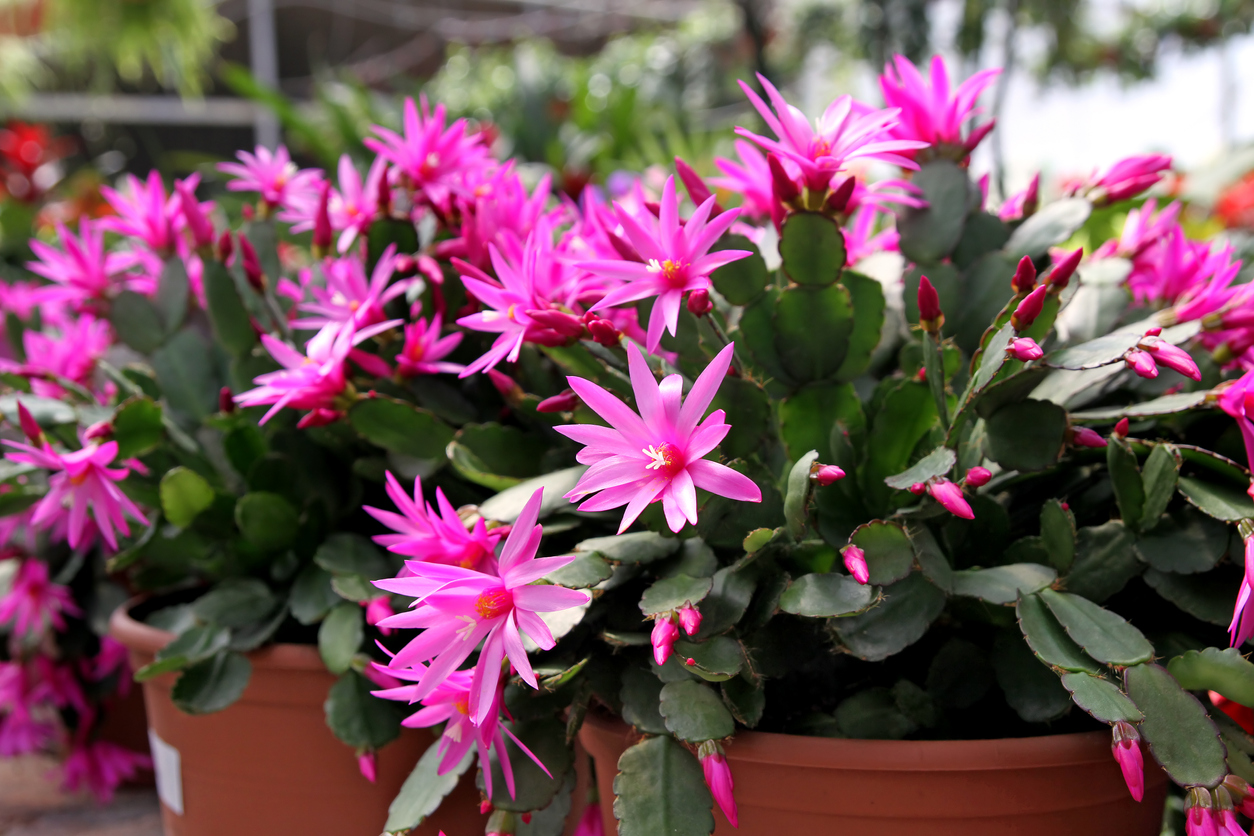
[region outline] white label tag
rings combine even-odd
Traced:
[[[181,816],[184,812],[183,803],[183,792],[181,776],[181,760],[179,751],[161,739],[151,728],[148,732],[158,795],[162,803],[174,813]]]

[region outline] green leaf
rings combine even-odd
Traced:
[[[576,552],[598,554],[606,560],[619,563],[649,563],[674,554],[679,548],[682,541],[674,537],[668,537],[652,532],[630,532],[625,534],[593,538],[583,541],[575,546]]]
[[[937,418],[935,404],[926,385],[912,381],[904,381],[887,392],[868,433],[866,446],[867,460],[858,471],[858,483],[862,488],[864,500],[871,511],[891,511],[890,503],[892,491],[883,481],[889,477],[901,472],[908,466],[914,448],[927,432],[936,424]]]
[[[897,221],[902,255],[914,263],[925,264],[939,261],[953,251],[962,237],[967,216],[975,206],[972,201],[972,186],[965,171],[950,161],[938,160],[925,165],[912,177],[912,183],[921,189],[926,203],[923,208],[904,208]]]
[[[327,724],[338,739],[350,747],[378,749],[397,738],[400,732],[400,720],[404,707],[375,697],[370,692],[378,687],[352,669],[341,675],[329,691],[324,707]]]
[[[937,587],[947,592],[952,591],[953,577],[953,569],[930,530],[919,521],[909,524],[908,532],[915,549],[916,558],[925,577]]]
[[[517,792],[511,798],[499,760],[499,752],[493,747],[491,761],[493,784],[492,805],[500,809],[518,812],[526,812],[543,809],[552,801],[562,786],[565,773],[571,768],[573,759],[571,750],[566,744],[565,725],[548,718],[515,723],[512,731],[522,742],[545,766],[553,776],[548,775],[525,754],[512,739],[506,742],[506,754],[513,768]]]
[[[771,289],[743,309],[735,337],[736,344],[747,349],[753,366],[762,372],[764,377],[773,378],[782,384],[791,387],[794,383],[783,366],[776,348],[776,329],[774,321],[775,302],[779,295],[779,291]]]
[[[1186,691],[1214,691],[1242,705],[1254,707],[1254,664],[1244,657],[1238,648],[1224,648],[1207,647],[1200,651],[1191,650],[1170,660],[1166,669]]]
[[[979,702],[993,684],[994,672],[985,651],[971,642],[952,636],[933,656],[927,675],[926,689],[938,706],[949,709],[967,709]]]
[[[1176,512],[1160,518],[1157,525],[1144,533],[1137,540],[1136,551],[1145,562],[1158,571],[1187,574],[1211,571],[1228,550],[1229,526],[1197,511],[1190,506],[1185,506]]]
[[[755,684],[742,676],[737,676],[723,683],[721,687],[724,702],[737,722],[749,728],[754,728],[760,720],[765,708],[765,692],[760,682]]]
[[[886,303],[882,286],[877,280],[846,269],[840,281],[849,290],[855,315],[847,353],[836,373],[836,380],[851,381],[866,372],[875,350],[880,342],[884,323]]]
[[[1187,575],[1148,569],[1143,576],[1146,583],[1162,597],[1183,611],[1205,622],[1225,627],[1229,625],[1237,597],[1237,585],[1231,578],[1223,577],[1221,572]]]
[[[158,651],[153,662],[145,666],[135,673],[135,681],[143,682],[161,674],[184,669],[207,659],[226,649],[230,640],[229,629],[213,624],[192,626]]]
[[[878,662],[896,654],[920,639],[944,609],[947,596],[918,573],[883,589],[883,602],[864,613],[835,621],[833,625],[843,643],[854,655],[867,661]]]
[[[713,802],[705,782],[700,764],[688,750],[668,736],[645,738],[627,749],[618,761],[618,772],[613,781],[615,797],[613,804],[614,815],[619,822],[618,836],[708,836],[714,831],[714,819],[711,808]]]
[[[198,620],[230,628],[238,628],[264,618],[272,612],[278,602],[275,596],[263,582],[254,578],[227,578],[193,603],[192,609]]]
[[[1066,572],[1071,566],[1075,558],[1077,533],[1074,518],[1068,510],[1063,508],[1061,502],[1056,499],[1050,499],[1043,504],[1040,517],[1041,541],[1049,555],[1050,562],[1059,572]]]
[[[1038,594],[1032,594],[1019,599],[1016,610],[1019,627],[1030,648],[1043,663],[1068,671],[1098,673],[1102,670],[1101,665],[1087,654],[1066,632]]]
[[[834,717],[840,730],[845,736],[856,739],[887,740],[900,740],[918,729],[917,723],[902,711],[892,691],[883,687],[873,687],[861,691],[843,700],[835,710]]]
[[[451,463],[468,480],[495,490],[502,490],[517,484],[524,479],[536,476],[541,469],[540,460],[548,446],[544,439],[517,428],[491,424],[469,424],[460,429],[447,449]]]
[[[430,412],[401,401],[379,396],[358,401],[349,411],[349,421],[355,430],[371,443],[390,451],[423,459],[443,459],[448,444],[453,438],[453,430]]]
[[[1021,563],[982,569],[970,569],[953,572],[952,594],[961,596],[977,598],[993,604],[1014,604],[1021,595],[1029,595],[1047,587],[1057,578],[1057,573],[1050,567],[1029,563]]]
[[[1180,687],[1168,671],[1154,663],[1131,666],[1124,673],[1126,693],[1146,716],[1139,729],[1154,757],[1174,781],[1183,786],[1214,786],[1227,774],[1224,746],[1219,738],[1217,729],[1198,700]]]
[[[166,333],[172,333],[180,327],[187,313],[189,294],[189,281],[183,261],[179,256],[172,256],[165,261],[159,280],[157,292],[154,301],[161,314]]]
[[[897,523],[876,520],[859,526],[850,537],[850,542],[863,550],[869,573],[868,584],[879,586],[891,584],[903,579],[911,572],[915,562],[915,551],[905,530]]]
[[[1075,561],[1063,581],[1068,591],[1097,603],[1102,602],[1122,590],[1128,581],[1142,572],[1143,568],[1135,553],[1135,537],[1122,521],[1113,520],[1099,526],[1083,527],[1077,532]]]
[[[1181,455],[1173,446],[1168,444],[1159,444],[1152,450],[1145,463],[1142,473],[1145,499],[1143,512],[1139,527],[1141,531],[1152,529],[1166,510],[1170,500],[1174,496],[1181,463]]]
[[[746,378],[726,377],[711,404],[711,409],[723,409],[726,413],[726,420],[731,429],[720,444],[722,453],[731,458],[743,458],[753,455],[762,449],[768,435],[774,435],[771,402],[764,390],[755,382]]]
[[[715,270],[710,278],[716,290],[733,305],[747,305],[762,294],[770,278],[764,260],[753,243],[740,235],[729,235],[723,237],[711,250],[716,252],[725,249],[735,249],[751,251],[752,255],[724,265]]]
[[[439,746],[431,745],[425,751],[389,806],[384,832],[390,836],[404,834],[423,823],[427,817],[437,809],[443,800],[457,785],[460,778],[474,761],[475,755],[474,751],[467,752],[464,758],[448,772],[440,774],[439,769],[444,753]]]
[[[684,641],[677,641],[674,646],[674,656],[680,658],[686,671],[712,682],[726,681],[740,673],[745,663],[744,649],[738,641],[726,636],[720,636],[707,641],[696,643]],[[692,665],[686,664],[689,659],[693,661]]]
[[[0,411],[12,425],[19,426],[18,402],[26,408],[41,428],[50,429],[58,425],[76,423],[78,419],[78,415],[72,406],[59,400],[26,394],[0,396]]]
[[[1146,662],[1153,657],[1153,647],[1138,630],[1118,615],[1082,597],[1045,588],[1038,593],[1070,637],[1093,658],[1110,665],[1128,666]]]
[[[362,606],[344,600],[332,608],[320,625],[318,636],[319,653],[328,670],[337,675],[345,673],[348,669],[364,638],[364,619]]]
[[[719,740],[732,735],[735,729],[734,720],[718,694],[710,686],[690,680],[665,684],[660,693],[660,710],[668,730],[682,740],[694,743],[710,740]]]
[[[678,609],[686,604],[691,605],[700,602],[710,591],[712,584],[712,578],[695,578],[682,574],[655,581],[644,593],[639,603],[640,610],[646,617]]]
[[[214,491],[207,481],[197,473],[185,467],[179,466],[167,472],[161,479],[159,490],[163,514],[170,523],[181,528],[187,527],[203,511],[213,505]]]
[[[821,288],[795,286],[783,290],[775,303],[775,348],[782,365],[792,380],[804,382],[833,378],[842,365],[848,352],[854,321],[851,295],[848,289],[839,284]]]
[[[713,576],[711,590],[701,605],[702,623],[699,635],[704,638],[729,630],[739,622],[750,604],[756,585],[756,570],[751,566],[743,568],[727,567],[718,570]]]
[[[986,422],[989,457],[1008,470],[1033,471],[1048,468],[1057,462],[1061,454],[1067,428],[1067,416],[1065,410],[1050,402],[1029,399],[1004,406],[989,417]]]
[[[163,343],[166,333],[165,326],[159,311],[147,297],[130,290],[123,290],[110,304],[109,319],[119,340],[142,354],[150,354]]]
[[[315,552],[314,561],[318,566],[335,575],[358,575],[370,580],[390,577],[394,574],[382,551],[364,535],[346,532],[337,532],[328,536]]]
[[[932,478],[947,475],[952,468],[956,461],[956,454],[949,448],[942,446],[934,450],[911,467],[901,473],[889,477],[884,480],[889,487],[898,490],[905,490],[915,483],[925,483]]]
[[[486,519],[509,523],[513,523],[537,489],[544,488],[544,494],[539,514],[541,520],[556,510],[569,507],[571,503],[563,496],[573,488],[588,467],[580,465],[546,474],[526,481],[499,493],[482,504],[478,512]]]
[[[1032,723],[1052,721],[1066,713],[1070,705],[1070,697],[1054,673],[1039,661],[1020,635],[1008,630],[998,631],[994,644],[991,658],[997,683],[1004,693],[1007,702],[1024,721]]]
[[[846,261],[846,249],[843,234],[834,220],[828,216],[811,212],[793,212],[785,220],[780,233],[779,250],[785,274],[794,282],[801,285],[828,286],[839,280]]]
[[[251,665],[247,658],[236,652],[220,651],[213,656],[186,669],[173,686],[170,696],[176,707],[188,714],[206,714],[223,710],[238,700],[248,685],[251,675]]]
[[[986,330],[997,323],[1007,305],[1013,298],[1009,279],[1014,275],[1017,261],[1000,252],[991,252],[984,255],[962,273],[961,280],[961,295],[962,303],[948,312],[944,333],[952,336],[957,345],[968,355],[973,355],[980,346]],[[1053,300],[1046,299],[1046,308],[1038,319],[1052,321],[1049,308]],[[1022,336],[1035,336],[1025,332]]]
[[[1079,422],[1117,420],[1123,417],[1133,419],[1182,413],[1198,407],[1204,404],[1210,390],[1201,390],[1192,392],[1180,392],[1129,405],[1080,411],[1072,413],[1072,419]]]
[[[848,428],[865,432],[865,423],[861,403],[853,386],[847,383],[833,384],[809,384],[778,403],[780,431],[780,438],[784,442],[790,460],[796,460],[809,450],[818,450],[820,462],[835,464],[829,441],[834,425],[838,422]]]
[[[1122,329],[1049,355],[1047,361],[1051,367],[1072,370],[1092,370],[1102,366],[1116,363],[1143,338],[1144,332]]]
[[[1046,205],[1016,228],[1004,248],[1007,254],[1017,259],[1024,255],[1035,257],[1045,254],[1048,249],[1065,241],[1084,225],[1092,211],[1092,204],[1085,198],[1065,198]]]
[[[1144,716],[1134,703],[1114,684],[1103,677],[1081,672],[1065,673],[1061,678],[1061,683],[1078,706],[1100,722],[1113,723],[1120,720],[1132,723],[1139,723]]]
[[[1144,487],[1135,455],[1126,441],[1116,438],[1111,438],[1106,446],[1107,464],[1121,518],[1129,529],[1133,531],[1137,530],[1145,510],[1145,496]]]
[[[164,435],[163,413],[159,404],[146,397],[136,397],[129,399],[120,406],[111,421],[114,440],[118,442],[117,462],[144,455],[152,451],[161,441]]]
[[[973,396],[984,390],[1002,368],[1007,359],[1006,349],[1014,338],[1016,333],[1013,325],[1008,322],[991,337],[980,358],[980,363],[969,389],[969,395]]]
[[[967,219],[961,239],[953,254],[953,262],[964,268],[986,253],[1001,249],[1009,238],[1010,232],[1004,223],[994,215],[984,211],[976,211]]]
[[[303,625],[311,625],[321,620],[341,599],[331,587],[331,574],[315,564],[308,564],[297,575],[290,592],[290,606],[293,617]]]
[[[173,335],[166,343],[152,353],[151,364],[166,401],[171,408],[198,422],[216,411],[220,382],[215,366],[213,349],[201,335],[189,326]]]
[[[1179,477],[1177,485],[1178,491],[1187,501],[1204,513],[1214,518],[1228,522],[1234,522],[1254,517],[1254,503],[1249,496],[1239,490],[1206,482],[1190,477]]]
[[[875,601],[872,587],[859,583],[850,576],[832,573],[814,573],[801,576],[791,583],[780,599],[779,606],[783,611],[802,616],[822,618],[849,616],[866,611]]]
[[[790,471],[787,482],[787,491],[784,502],[784,513],[789,535],[795,540],[800,540],[806,528],[808,500],[812,484],[810,473],[811,466],[818,458],[818,450],[810,450],[796,461]]]
[[[663,684],[652,672],[636,666],[629,666],[622,672],[622,684],[620,692],[623,720],[643,733],[654,734],[668,734],[665,722],[660,712],[660,696]]]
[[[544,578],[554,584],[574,589],[584,589],[593,587],[612,576],[613,568],[596,553],[578,554],[571,563],[550,573]]]
[[[217,340],[231,355],[238,356],[246,354],[257,344],[257,336],[247,309],[242,301],[234,280],[222,263],[211,259],[204,264],[203,285],[210,321]]]
[[[262,551],[278,551],[290,545],[298,533],[299,517],[295,508],[278,494],[258,491],[247,493],[236,502],[234,513],[235,521],[244,538]]]

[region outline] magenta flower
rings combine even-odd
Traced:
[[[239,162],[218,163],[217,169],[236,178],[227,183],[227,189],[233,191],[260,192],[265,212],[281,206],[308,200],[310,193],[316,194],[316,187],[322,173],[313,169],[300,170],[292,161],[286,147],[281,145],[273,152],[259,144],[253,154],[243,150],[236,153]]]
[[[1097,170],[1081,185],[1070,190],[1073,194],[1083,190],[1098,204],[1112,203],[1132,198],[1159,182],[1172,165],[1172,158],[1168,155],[1151,154],[1131,156],[1118,161],[1107,168]]]
[[[97,740],[92,742],[76,743],[62,765],[63,789],[69,793],[85,789],[91,791],[100,803],[106,803],[111,800],[118,786],[124,782],[133,778],[142,770],[152,769],[152,760],[149,755],[138,753],[104,740]]]
[[[52,744],[56,735],[56,727],[51,723],[36,719],[30,713],[0,713],[0,757],[8,758],[41,751]]]
[[[57,227],[60,249],[33,238],[28,243],[39,260],[26,263],[27,269],[55,283],[35,290],[32,295],[40,301],[64,302],[79,307],[91,302],[103,301],[125,289],[147,294],[155,291],[155,284],[149,279],[125,273],[137,263],[132,254],[104,252],[104,226],[84,216],[80,219],[78,237],[59,223]]]
[[[458,200],[462,216],[459,237],[442,243],[437,249],[437,256],[457,256],[484,270],[490,265],[489,243],[504,246],[510,235],[522,242],[543,220],[553,226],[567,210],[563,207],[547,210],[551,194],[551,175],[544,175],[530,196],[511,161],[498,168],[474,170],[468,173],[484,175],[476,182],[466,183],[469,193]]]
[[[604,828],[599,801],[593,801],[588,803],[571,836],[604,836]]]
[[[308,315],[293,322],[293,327],[308,329],[322,328],[329,325],[350,325],[352,330],[358,331],[385,321],[383,306],[412,287],[413,280],[402,280],[389,285],[396,266],[396,244],[391,244],[382,254],[367,282],[362,259],[354,255],[324,261],[323,268],[326,280],[325,288],[312,285],[308,288],[315,301],[299,304],[299,310]]]
[[[539,613],[561,611],[588,603],[588,592],[532,583],[572,561],[574,557],[535,558],[543,530],[537,522],[544,489],[540,489],[530,498],[506,539],[493,576],[461,567],[414,561],[406,563],[413,576],[374,581],[376,588],[415,598],[414,610],[383,620],[379,625],[391,628],[426,628],[393,657],[388,668],[403,668],[430,661],[431,665],[411,695],[411,700],[422,700],[440,684],[483,642],[474,671],[468,703],[470,718],[480,726],[494,710],[503,661],[507,658],[522,679],[534,688],[539,686],[522,642],[523,633],[541,649],[551,649],[556,643]]]
[[[738,813],[734,795],[734,780],[722,748],[716,741],[704,741],[698,748],[698,757],[702,766],[705,780],[713,797],[729,823],[734,827],[738,827]]]
[[[1092,448],[1103,448],[1107,446],[1107,442],[1100,434],[1088,427],[1073,426],[1068,430],[1067,437],[1068,442],[1074,446]]]
[[[31,665],[15,661],[0,661],[0,757],[11,757],[41,750],[52,742],[56,731],[55,725],[36,716],[39,706],[48,696],[46,685],[37,681],[37,676]]]
[[[878,80],[887,106],[899,109],[899,121],[890,131],[891,136],[901,139],[921,141],[939,150],[947,146],[954,149],[960,159],[969,155],[993,126],[992,121],[973,128],[964,139],[962,125],[979,112],[975,102],[1002,70],[990,69],[976,73],[951,93],[949,76],[943,59],[939,56],[933,56],[930,69],[930,79],[925,79],[911,62],[901,55],[895,55]]]
[[[1033,176],[1027,187],[1007,198],[998,211],[999,219],[1006,222],[1023,219],[1034,214],[1039,205],[1039,183],[1040,175],[1038,171]]]
[[[197,249],[204,249],[212,247],[216,240],[215,231],[209,214],[214,205],[210,202],[202,203],[195,197],[195,188],[199,179],[197,174],[184,180],[175,182],[175,192],[178,198],[182,224],[191,233],[192,245]]]
[[[423,501],[421,479],[415,478],[412,500],[392,474],[386,472],[386,492],[400,513],[364,505],[364,510],[395,533],[374,536],[374,541],[392,552],[426,562],[457,566],[490,574],[495,572],[495,550],[497,542],[509,532],[509,527],[488,528],[481,517],[469,531],[440,488],[436,488],[436,502],[440,513]],[[403,570],[402,576],[409,574],[408,570]]]
[[[742,80],[740,86],[776,137],[772,139],[755,134],[744,128],[736,127],[737,134],[756,143],[768,152],[775,152],[799,168],[806,187],[820,193],[827,190],[834,175],[845,169],[851,161],[859,159],[877,159],[911,169],[919,168],[907,154],[930,143],[916,140],[895,138],[891,131],[897,123],[898,110],[876,110],[855,102],[851,96],[840,96],[828,107],[812,128],[799,110],[786,102],[769,80],[759,74],[758,78],[771,103],[771,108]]]
[[[462,332],[456,332],[440,337],[442,323],[441,316],[436,314],[429,323],[422,317],[404,326],[404,346],[396,358],[397,373],[404,377],[412,377],[426,374],[449,373],[460,373],[465,367],[460,364],[444,362],[443,358],[453,351],[460,343],[463,337]]]
[[[0,359],[0,369],[29,377],[33,394],[50,398],[63,398],[67,392],[53,377],[60,377],[89,389],[95,388],[93,378],[97,361],[106,353],[113,341],[110,323],[87,314],[83,314],[63,325],[61,334],[28,330],[24,332],[22,340],[27,359],[25,363]]]
[[[346,254],[359,236],[366,233],[379,211],[379,190],[387,171],[387,160],[377,156],[370,168],[364,182],[348,154],[340,156],[337,169],[338,189],[330,189],[327,204],[327,215],[332,229],[340,233],[336,243],[337,252]],[[313,189],[305,189],[291,195],[277,219],[293,224],[290,231],[297,233],[314,230],[320,205],[320,193]]]
[[[67,628],[63,615],[78,617],[83,613],[75,603],[68,587],[51,582],[47,564],[37,558],[27,558],[22,560],[7,594],[0,598],[0,624],[12,623],[12,632],[17,636],[35,637],[50,628],[62,632]]]
[[[846,265],[851,266],[876,253],[898,251],[899,235],[894,227],[889,226],[876,233],[875,228],[880,213],[874,206],[866,205],[852,213],[850,225],[842,229],[846,247]]]
[[[178,241],[177,230],[183,222],[182,202],[178,194],[167,195],[160,173],[153,169],[144,182],[133,175],[126,175],[127,188],[123,193],[103,185],[100,190],[118,215],[102,219],[100,223],[103,228],[140,241],[163,258],[175,252]],[[193,193],[199,181],[199,176],[194,174],[182,184]]]
[[[771,217],[776,203],[770,169],[765,156],[752,144],[742,139],[734,141],[734,147],[740,162],[722,157],[715,157],[715,165],[723,172],[724,176],[709,179],[712,185],[742,196],[741,215],[756,218]]]
[[[682,395],[682,377],[670,374],[659,385],[635,345],[628,347],[629,371],[639,414],[593,382],[569,376],[569,384],[589,407],[609,423],[609,427],[582,424],[558,426],[554,429],[586,447],[578,453],[577,461],[590,466],[567,496],[572,502],[584,499],[579,510],[600,511],[626,506],[618,532],[623,533],[651,502],[661,501],[670,530],[678,532],[686,522],[697,524],[696,487],[738,501],[761,502],[761,491],[752,480],[726,466],[704,459],[729,432],[722,409],[701,420],[727,373],[735,346],[728,344],[695,381],[686,399]]]
[[[1122,720],[1112,724],[1112,754],[1119,765],[1131,796],[1138,802],[1142,800],[1144,793],[1144,781],[1143,758],[1140,746],[1140,736],[1135,727]]]
[[[478,135],[468,135],[466,120],[458,119],[445,129],[446,110],[443,104],[438,104],[432,112],[424,95],[421,99],[421,116],[413,98],[406,98],[403,113],[403,135],[378,125],[372,128],[377,137],[366,137],[364,144],[392,164],[427,201],[442,209],[447,209],[452,192],[458,188],[460,178],[474,168],[490,164],[487,149]]]
[[[1106,241],[1093,254],[1094,259],[1118,256],[1135,260],[1147,250],[1157,245],[1168,236],[1175,227],[1182,204],[1176,201],[1157,211],[1157,201],[1151,197],[1140,207],[1129,211],[1119,238]]]
[[[89,511],[100,534],[111,549],[117,550],[116,531],[129,536],[130,530],[125,519],[128,515],[137,522],[148,524],[139,507],[116,485],[129,474],[129,467],[109,468],[117,456],[118,446],[116,440],[101,444],[87,443],[79,450],[63,454],[55,451],[45,439],[40,446],[5,440],[5,444],[17,450],[8,454],[8,459],[53,471],[48,480],[48,491],[35,507],[32,523],[36,528],[58,527],[65,523],[68,542],[72,549],[89,542]]]
[[[680,221],[674,178],[669,176],[664,188],[658,217],[632,215],[620,206],[616,207],[619,220],[629,240],[644,261],[602,260],[580,263],[580,267],[596,274],[628,283],[606,294],[591,310],[596,311],[656,296],[648,327],[647,349],[651,354],[657,351],[664,326],[673,337],[676,333],[679,311],[686,292],[711,288],[709,277],[717,268],[753,254],[742,250],[723,250],[711,253],[710,249],[737,219],[738,209],[727,210],[710,220],[716,198],[711,197],[702,203],[685,223]]]

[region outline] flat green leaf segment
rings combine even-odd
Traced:
[[[443,756],[438,747],[433,745],[425,751],[389,806],[387,819],[384,828],[385,834],[404,834],[420,825],[431,813],[435,811],[446,796],[453,791],[461,777],[474,761],[475,755],[471,751],[451,770],[443,775],[438,775],[438,769]]]
[[[626,750],[618,761],[618,773],[614,780],[614,813],[619,822],[619,836],[657,836],[662,833],[677,836],[707,836],[714,830],[714,820],[711,808],[713,802],[705,783],[700,764],[690,752],[667,735],[647,738]]]
[[[1183,689],[1166,669],[1154,664],[1141,664],[1128,668],[1124,673],[1126,693],[1146,716],[1139,729],[1156,759],[1172,779],[1183,786],[1198,785],[1214,786],[1227,772],[1224,747],[1218,736],[1218,730],[1197,698]]]

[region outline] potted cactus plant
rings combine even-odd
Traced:
[[[1254,743],[1239,707],[1254,703],[1254,667],[1238,651],[1254,629],[1241,544],[1254,538],[1246,418],[1249,305],[1230,246],[1186,240],[1172,207],[1138,199],[1171,165],[1165,158],[1133,158],[1069,183],[1060,199],[1042,204],[1036,183],[992,212],[968,156],[992,125],[966,128],[989,72],[950,91],[943,63],[927,79],[901,58],[881,78],[886,110],[838,98],[812,128],[765,79],[745,91],[767,129],[747,130],[709,182],[683,162],[657,193],[638,183],[610,204],[594,188],[565,203],[491,155],[484,132],[409,100],[400,130],[374,129],[370,172],[297,170],[283,149],[241,154],[226,188],[258,195],[242,225],[196,197],[197,181],[134,180],[108,196],[118,210],[108,248],[92,224],[40,252],[41,316],[25,325],[66,346],[86,321],[105,334],[78,382],[28,359],[5,378],[25,441],[10,440],[9,510],[30,530],[64,530],[133,591],[146,593],[114,613],[113,634],[130,648],[149,701],[158,781],[170,833],[264,830],[524,834],[772,832],[852,828],[881,833],[1065,832],[1158,833],[1169,779],[1182,788],[1189,827],[1232,830],[1247,807]],[[858,159],[900,166],[902,178],[866,183],[851,172]]]

